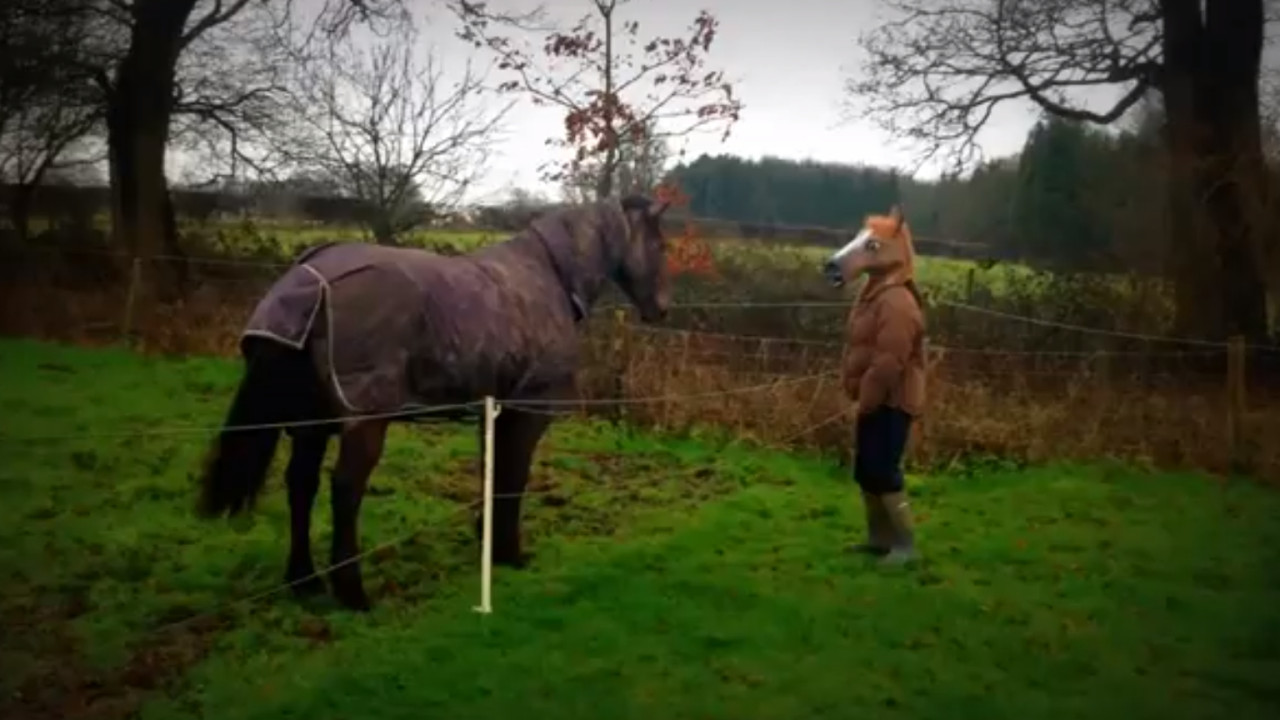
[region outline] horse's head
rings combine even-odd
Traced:
[[[666,242],[661,227],[661,218],[669,203],[638,195],[629,195],[616,202],[620,205],[624,232],[606,233],[605,241],[609,246],[608,255],[616,260],[612,277],[638,310],[642,321],[648,323],[660,321],[666,316],[670,303],[670,287],[666,258]]]
[[[900,207],[895,205],[887,215],[868,215],[860,232],[848,243],[829,256],[823,266],[823,273],[833,286],[840,287],[866,273],[878,284],[885,282],[905,282],[914,280],[914,250],[911,234]]]
[[[643,322],[655,322],[665,317],[671,299],[666,266],[666,243],[660,227],[661,216],[668,204],[641,196],[629,196],[620,200],[607,200],[590,204],[573,206],[546,213],[531,223],[531,228],[549,253],[559,277],[581,317],[585,317],[604,284],[610,280],[616,283],[639,310]]]

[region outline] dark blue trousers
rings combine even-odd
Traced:
[[[854,479],[863,491],[875,495],[901,491],[905,488],[901,462],[909,436],[912,416],[899,408],[882,406],[858,417],[855,426]]]

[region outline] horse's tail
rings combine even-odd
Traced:
[[[202,474],[197,513],[204,517],[232,516],[252,507],[265,482],[283,428],[280,424],[293,419],[295,409],[289,407],[294,393],[281,392],[297,381],[300,373],[310,372],[305,353],[285,347],[271,341],[247,337],[244,346],[246,369],[221,430],[209,448]]]

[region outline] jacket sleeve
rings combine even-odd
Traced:
[[[903,382],[908,363],[921,327],[921,321],[911,299],[898,296],[896,292],[893,300],[888,299],[877,309],[876,324],[876,339],[871,364],[861,379],[858,396],[860,414],[872,411],[887,401],[894,387]]]

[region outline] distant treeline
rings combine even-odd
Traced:
[[[721,218],[759,225],[812,226],[834,228],[857,228],[867,213],[883,213],[900,200],[900,178],[892,170],[810,161],[796,161],[767,157],[756,161],[730,155],[702,156],[688,164],[677,165],[668,175],[690,198],[690,211],[699,216]],[[931,229],[913,224],[919,234],[934,234]]]
[[[1055,269],[1158,271],[1163,253],[1164,189],[1158,138],[1159,116],[1148,113],[1126,130],[1106,131],[1062,120],[1046,119],[1034,126],[1019,154],[984,164],[968,176],[922,182],[879,168],[773,158],[750,160],[729,155],[703,156],[675,167],[666,175],[690,197],[687,212],[696,217],[695,232],[702,237],[733,237],[777,243],[838,245],[861,225],[866,214],[886,212],[895,202],[904,205],[922,254],[1015,260]],[[244,218],[338,225],[362,225],[367,217],[360,200],[320,194],[326,189],[292,183],[253,183],[229,192],[174,189],[173,200],[177,216],[201,221]],[[430,220],[437,229],[516,231],[551,205],[524,195],[505,204],[478,207]],[[108,212],[109,194],[104,187],[53,186],[41,188],[34,198],[33,215],[51,218],[88,217]],[[671,232],[684,232],[683,213],[671,213]]]
[[[365,203],[353,198],[308,196],[265,189],[253,192],[233,193],[193,190],[177,188],[171,190],[171,198],[178,216],[201,222],[231,216],[248,216],[275,219],[308,221],[327,224],[359,224],[366,219]],[[92,216],[110,211],[110,190],[106,187],[66,185],[44,185],[37,190],[33,198],[31,214],[36,217],[67,219]],[[14,190],[12,185],[0,185],[0,203],[7,205]]]
[[[881,168],[770,158],[752,160],[726,155],[700,157],[672,169],[668,176],[690,197],[690,209],[696,215],[729,219],[762,227],[796,225],[852,228],[861,224],[866,213],[884,213],[893,203],[902,203],[915,235],[941,247],[977,248],[994,258],[1019,261],[1057,270],[1104,270],[1158,272],[1166,249],[1164,172],[1158,134],[1162,121],[1157,107],[1145,107],[1126,128],[1105,129],[1058,119],[1044,118],[1031,130],[1019,154],[985,163],[968,176],[921,182]]]

